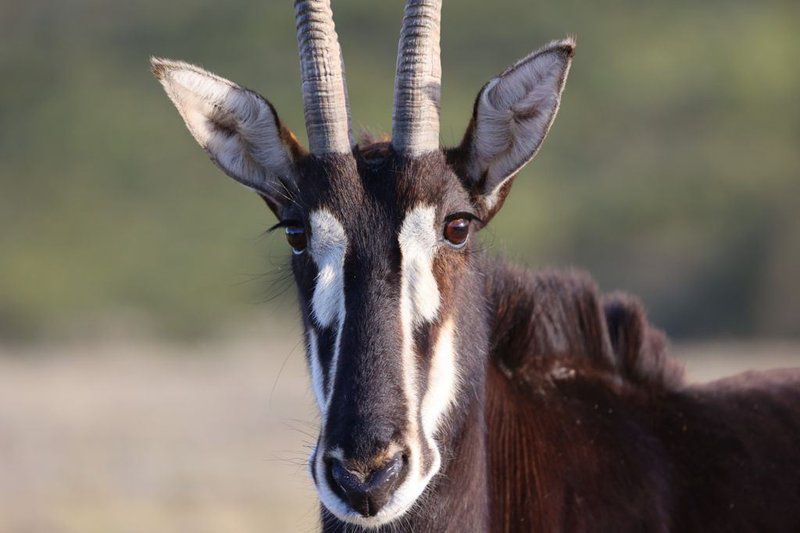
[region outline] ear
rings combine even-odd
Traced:
[[[553,42],[522,59],[485,85],[479,93],[475,103],[472,119],[462,142],[450,155],[455,168],[471,193],[484,221],[488,221],[501,207],[515,174],[534,157],[549,130],[557,112],[575,48],[574,39]]]
[[[278,217],[293,195],[297,183],[296,160],[305,152],[294,136],[280,121],[272,105],[258,94],[190,64],[158,58],[151,58],[152,70],[181,115],[192,135],[224,172],[240,183],[260,194]]]

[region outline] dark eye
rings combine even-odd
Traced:
[[[470,224],[470,220],[466,218],[455,218],[446,222],[444,229],[444,237],[450,245],[456,248],[460,248],[465,245],[469,235]]]
[[[285,232],[287,241],[292,248],[294,254],[301,254],[307,248],[307,238],[305,230],[302,226],[285,226]]]

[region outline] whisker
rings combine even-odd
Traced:
[[[302,341],[302,339],[296,342],[284,359],[280,367],[277,375],[273,383],[270,393],[268,401],[268,410],[271,409],[272,405],[273,396],[279,380],[283,372],[288,361]]]

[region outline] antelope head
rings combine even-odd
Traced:
[[[321,417],[319,436],[308,466],[325,510],[344,522],[375,528],[401,517],[415,505],[448,460],[447,446],[463,420],[466,406],[482,382],[487,344],[472,236],[499,211],[516,173],[536,154],[556,114],[573,53],[573,40],[556,41],[530,54],[487,83],[477,94],[471,122],[459,147],[443,148],[439,146],[440,54],[439,44],[441,0],[409,0],[405,8],[397,61],[391,141],[360,146],[353,140],[341,52],[328,0],[296,0],[295,5],[308,150],[301,145],[266,99],[254,92],[190,64],[153,57],[151,67],[195,138],[221,170],[262,197],[276,216],[291,248],[291,265],[298,289],[311,381]]]

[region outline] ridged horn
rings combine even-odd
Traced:
[[[350,116],[341,50],[333,19],[330,0],[295,0],[295,9],[297,36],[300,57],[302,86],[305,119],[310,151],[317,155],[332,153],[350,153],[353,145],[350,129]]]
[[[392,144],[396,150],[415,156],[439,149],[439,118],[441,87],[440,31],[441,27],[441,0],[408,0],[406,4],[398,48],[398,52],[395,83],[392,134]]]

